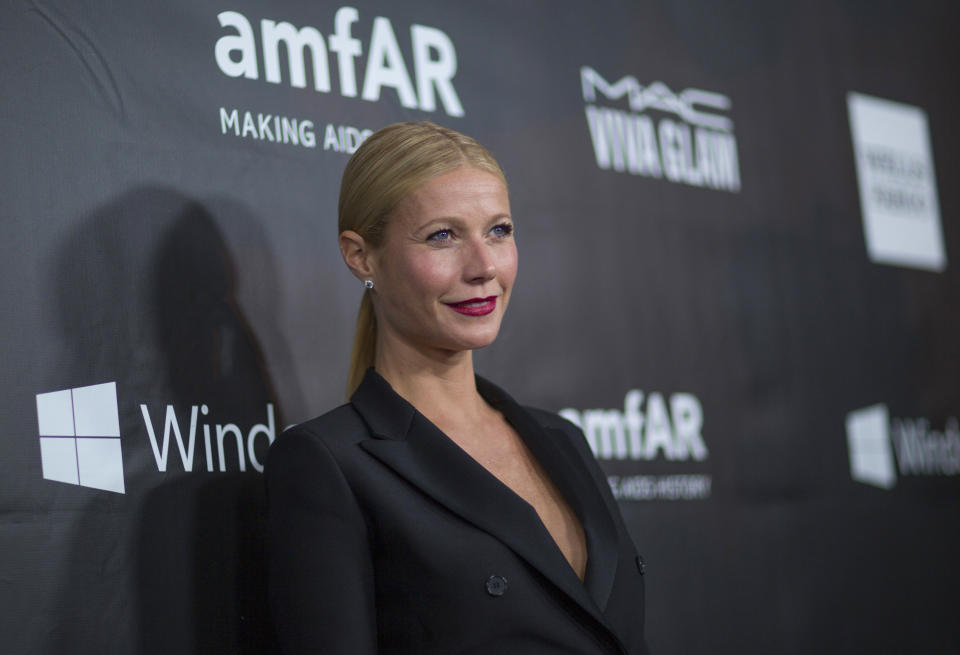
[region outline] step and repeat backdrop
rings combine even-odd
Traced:
[[[510,182],[521,270],[500,339],[476,356],[478,370],[524,403],[556,411],[583,427],[647,564],[647,634],[654,653],[960,652],[960,226],[959,17],[954,3],[661,1],[657,2],[277,2],[53,3],[7,0],[0,8],[0,186],[3,381],[0,403],[0,649],[5,653],[270,653],[276,651],[264,601],[262,468],[269,445],[286,427],[343,403],[349,350],[362,286],[344,269],[337,248],[336,211],[339,177],[348,157],[373,130],[398,120],[430,120],[473,135],[499,158]]]

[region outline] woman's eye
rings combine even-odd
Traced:
[[[513,231],[513,225],[504,223],[496,226],[491,230],[495,236],[501,237],[505,237],[510,235]]]
[[[452,235],[450,230],[440,230],[433,233],[427,237],[427,241],[445,241],[450,239]]]

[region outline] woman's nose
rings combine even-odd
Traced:
[[[472,241],[468,248],[464,265],[464,276],[466,280],[470,282],[477,281],[486,281],[492,279],[496,276],[496,262],[490,245],[481,239]]]

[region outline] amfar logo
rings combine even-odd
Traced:
[[[701,402],[691,393],[676,393],[669,395],[669,403],[661,392],[651,392],[646,397],[642,391],[634,389],[626,393],[623,410],[613,409],[563,409],[558,413],[582,429],[595,456],[602,460],[635,461],[651,461],[662,455],[665,460],[674,462],[705,461],[709,455],[702,437],[703,413]],[[621,500],[644,501],[663,500],[704,500],[710,497],[712,482],[711,475],[703,473],[608,475],[607,480],[615,499]]]
[[[866,243],[870,261],[877,263],[939,271],[946,269],[947,260],[943,239],[929,131],[926,114],[921,108],[856,93],[848,93],[847,100]]]
[[[924,418],[914,419],[898,418],[890,420],[888,407],[882,403],[848,413],[846,420],[846,427],[851,475],[854,480],[889,490],[896,485],[898,469],[901,476],[920,475],[928,476],[957,475],[960,471],[960,428],[955,417],[948,418],[944,431],[930,430],[930,421]],[[897,467],[894,460],[894,450],[896,454]]]
[[[45,479],[125,494],[116,387],[115,382],[101,384],[37,394],[36,400],[43,475]]]
[[[116,382],[36,394],[36,400],[43,475],[45,479],[125,494]],[[227,472],[232,461],[239,471],[246,471],[248,463],[257,472],[263,472],[262,456],[276,437],[276,423],[273,403],[266,403],[266,423],[252,425],[246,432],[234,423],[214,424],[199,421],[199,416],[209,416],[210,410],[206,404],[194,405],[189,408],[189,418],[181,423],[174,405],[166,405],[162,421],[162,439],[158,439],[160,427],[155,427],[147,404],[139,405],[146,435],[154,456],[158,472],[167,472],[171,440],[176,443],[184,473],[194,470],[198,434],[202,433],[202,447],[206,472]]]
[[[587,120],[598,168],[628,173],[713,189],[738,192],[741,187],[737,145],[733,130],[733,120],[721,113],[730,110],[731,102],[728,97],[718,93],[690,88],[674,94],[662,81],[643,87],[634,76],[626,76],[613,83],[607,82],[595,69],[584,66],[581,70],[581,84]],[[596,105],[599,94],[609,102],[627,99],[629,111]],[[651,110],[674,117],[664,116],[656,120],[648,114]]]
[[[670,396],[669,404],[660,392],[651,392],[646,400],[646,409],[643,408],[644,392],[634,389],[626,393],[623,412],[617,409],[589,409],[581,411],[569,408],[563,409],[558,413],[582,429],[595,456],[601,459],[628,460],[651,460],[660,455],[671,461],[692,459],[699,461],[705,460],[709,454],[702,438],[703,414],[702,407],[696,396],[688,393],[675,393]]]
[[[361,99],[372,102],[379,101],[382,90],[387,87],[395,91],[403,107],[430,112],[436,111],[438,96],[446,114],[456,117],[464,116],[464,110],[452,82],[457,70],[456,50],[449,36],[437,28],[415,24],[410,27],[414,76],[410,75],[390,19],[378,15],[373,21],[360,92]],[[316,92],[327,93],[331,92],[331,77],[328,50],[335,54],[340,96],[352,98],[359,94],[355,60],[364,54],[364,42],[352,36],[352,25],[358,21],[359,13],[355,7],[343,6],[334,15],[334,31],[325,38],[317,28],[308,25],[298,28],[289,22],[260,19],[259,41],[265,82],[279,85],[284,79],[280,53],[286,54],[286,78],[292,87],[307,88],[306,61],[310,62],[313,79],[309,83]],[[221,27],[234,30],[217,40],[214,52],[217,65],[226,76],[256,80],[260,78],[256,32],[247,17],[236,11],[223,11],[217,15]]]

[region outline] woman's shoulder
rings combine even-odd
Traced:
[[[494,383],[478,375],[476,378],[478,390],[486,401],[502,411],[510,412],[512,407],[514,411],[518,408],[534,419],[541,428],[557,429],[572,434],[581,434],[578,427],[563,417],[553,412],[528,405],[521,405],[505,390]]]
[[[351,403],[346,403],[321,415],[287,428],[281,436],[305,435],[326,440],[360,440],[368,433],[365,423]]]
[[[549,430],[562,433],[573,446],[583,457],[592,460],[593,456],[586,438],[580,427],[557,413],[530,406],[523,406],[524,410],[529,414],[542,429]]]
[[[268,463],[286,460],[293,460],[303,457],[309,457],[311,453],[323,452],[327,456],[333,455],[336,459],[336,453],[366,438],[369,432],[363,420],[350,403],[346,403],[324,414],[289,427],[280,434],[271,446],[268,455]]]
[[[573,434],[582,435],[580,429],[573,423],[567,419],[556,413],[551,411],[529,406],[523,406],[523,409],[529,413],[537,422],[541,427],[561,430]]]

